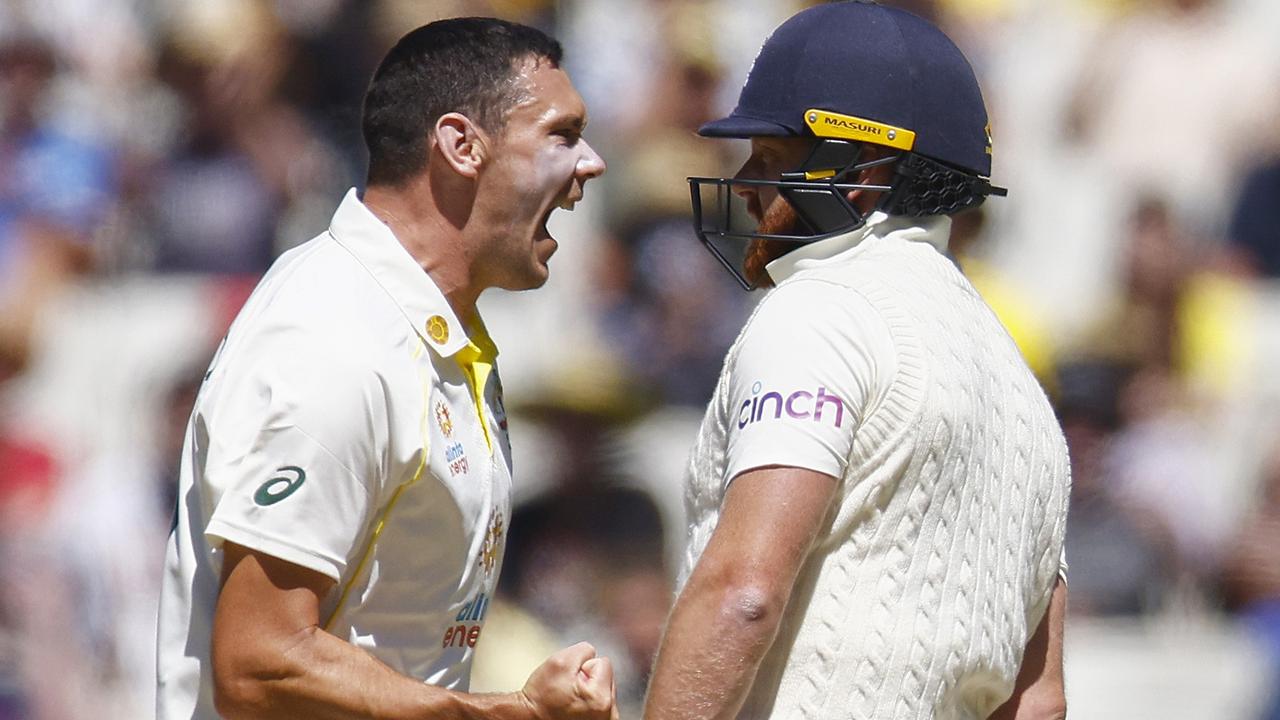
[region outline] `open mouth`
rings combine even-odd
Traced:
[[[550,234],[547,225],[552,214],[557,210],[573,211],[577,203],[583,196],[580,189],[575,192],[571,190],[568,192],[557,202],[547,209],[542,217],[540,228],[543,236],[550,237]]]
[[[550,238],[550,233],[548,227],[550,217],[555,210],[558,209],[558,206],[552,206],[542,215],[539,227],[539,238]]]
[[[578,201],[582,199],[583,195],[581,188],[570,188],[564,195],[556,207],[567,211],[573,211]]]

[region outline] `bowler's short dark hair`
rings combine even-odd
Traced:
[[[369,153],[368,184],[397,185],[425,168],[427,134],[441,116],[450,112],[462,113],[490,132],[501,132],[509,109],[520,99],[512,81],[525,60],[548,61],[552,67],[559,67],[563,50],[558,42],[535,28],[493,18],[457,18],[434,22],[409,32],[387,53],[374,75],[364,100],[362,131]]]

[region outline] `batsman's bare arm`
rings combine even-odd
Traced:
[[[726,493],[716,529],[675,604],[656,661],[644,713],[645,720],[697,720],[734,717],[743,704],[763,658],[773,642],[799,572],[823,526],[838,481],[820,472],[790,467],[766,467],[745,472],[736,477]]]
[[[990,718],[990,720],[1063,720],[1067,715],[1063,663],[1063,641],[1067,599],[1067,587],[1065,581],[1059,576],[1053,589],[1048,608],[1028,643],[1012,695]]]
[[[212,657],[217,711],[227,719],[305,717],[319,720],[358,718],[544,720],[553,718],[616,719],[612,671],[608,659],[597,658],[591,645],[581,643],[556,653],[534,672],[523,690],[515,693],[489,695],[467,694],[431,686],[396,672],[368,653],[324,631],[319,625],[320,603],[335,583],[323,574],[227,542],[220,595],[214,617]]]

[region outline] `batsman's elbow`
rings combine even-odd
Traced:
[[[777,625],[787,602],[786,596],[764,583],[747,583],[735,584],[724,587],[719,595],[719,609],[721,618],[732,626],[770,628]]]
[[[1067,713],[1067,705],[1065,693],[1043,693],[1035,696],[1026,696],[1012,699],[990,716],[988,720],[1065,720]]]
[[[1067,704],[1065,694],[1055,698],[1046,700],[1041,707],[1035,708],[1034,720],[1065,720],[1067,713]]]

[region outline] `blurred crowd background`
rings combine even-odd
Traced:
[[[684,540],[680,474],[725,351],[756,298],[741,292],[691,234],[686,175],[730,175],[745,155],[742,144],[699,140],[693,129],[729,108],[766,33],[805,2],[776,0],[0,0],[0,719],[145,718],[152,714],[154,620],[162,549],[172,513],[182,429],[212,349],[259,276],[279,253],[323,230],[346,188],[361,183],[365,159],[357,125],[363,89],[381,54],[407,29],[448,15],[501,15],[554,33],[592,117],[586,136],[611,165],[574,213],[556,212],[551,228],[561,241],[548,286],[534,293],[485,295],[481,306],[501,350],[515,450],[517,496],[500,591],[478,652],[476,689],[513,690],[547,652],[587,638],[617,661],[624,717],[636,717]],[[1071,572],[1066,676],[1073,718],[1280,719],[1280,103],[1280,4],[1270,0],[884,0],[940,22],[970,56],[984,88],[995,134],[994,180],[1011,194],[956,220],[953,251],[1019,343],[1059,410],[1071,451],[1074,482],[1067,545]]]

